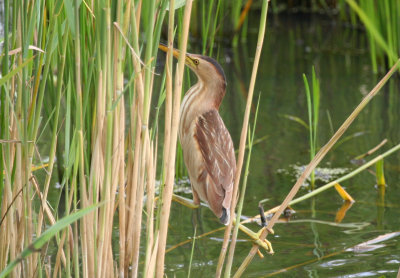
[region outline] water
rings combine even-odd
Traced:
[[[255,91],[255,97],[261,92],[260,112],[255,138],[267,138],[254,146],[243,214],[249,216],[257,215],[258,202],[263,199],[269,199],[263,206],[268,209],[280,204],[296,180],[295,169],[304,165],[309,161],[309,147],[308,130],[283,116],[288,115],[299,117],[307,122],[307,107],[302,76],[304,72],[311,80],[311,68],[314,64],[321,84],[321,102],[318,144],[323,145],[376,83],[383,74],[374,75],[371,69],[366,37],[362,32],[332,22],[327,18],[315,16],[275,16],[270,15]],[[382,277],[395,277],[400,264],[399,239],[397,235],[363,248],[354,248],[360,244],[384,234],[399,231],[400,154],[396,153],[385,160],[386,193],[382,202],[375,184],[375,177],[366,171],[342,184],[356,201],[348,210],[340,223],[334,222],[344,203],[333,188],[293,207],[296,212],[288,222],[281,221],[274,227],[275,235],[269,237],[276,254],[262,259],[256,256],[243,277],[267,277],[278,272],[277,277]],[[358,133],[333,149],[320,164],[321,168],[351,170],[357,167],[349,162],[358,155],[366,152],[387,137],[388,143],[373,156],[400,142],[400,113],[399,76],[393,78],[359,116],[342,138]],[[221,114],[238,147],[246,95],[250,77],[257,35],[258,19],[255,13],[250,24],[248,41],[237,49],[221,49],[220,61],[228,78],[227,95],[221,108]],[[197,226],[196,236],[222,227],[210,210],[204,208],[194,211],[173,203],[169,231],[168,248],[194,236],[194,222]],[[192,277],[210,277],[214,275],[223,236],[223,230],[196,240],[192,266]],[[166,271],[169,277],[187,277],[192,244],[187,243],[168,253],[166,257]],[[239,233],[233,268],[234,272],[253,246],[244,233]],[[308,192],[308,188],[302,188],[297,195],[301,196]],[[260,227],[253,223],[250,228],[257,231]]]

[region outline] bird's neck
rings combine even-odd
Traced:
[[[183,99],[181,104],[180,115],[180,133],[189,131],[190,123],[196,118],[200,115],[212,109],[218,110],[225,94],[225,82],[221,82],[214,84],[205,82],[199,78],[198,82],[188,90]],[[218,82],[217,80],[212,82]]]
[[[225,95],[226,90],[226,86],[225,82],[219,81],[210,81],[212,82],[204,81],[199,78],[198,82],[187,91],[182,102],[182,108],[184,108],[201,113],[205,112],[211,109],[219,110],[219,108]]]

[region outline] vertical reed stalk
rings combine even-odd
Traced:
[[[174,36],[174,21],[175,9],[173,8],[175,4],[175,0],[170,0],[169,5],[170,9],[169,10],[168,35],[168,50],[166,58],[166,89],[165,112],[165,127],[164,138],[163,161],[164,166],[163,171],[164,178],[166,175],[167,167],[167,161],[169,158],[169,148],[170,144],[171,132],[172,110],[172,89],[173,63],[173,55],[172,55]],[[160,198],[159,207],[161,204],[162,197]]]
[[[174,99],[171,126],[171,131],[169,157],[166,166],[167,171],[165,187],[162,194],[163,202],[161,209],[158,249],[156,271],[156,277],[161,278],[164,274],[164,269],[165,251],[168,228],[168,224],[172,197],[174,183],[175,169],[175,161],[177,141],[181,95],[183,80],[184,66],[187,44],[191,12],[192,4],[192,0],[187,0],[185,8],[183,22],[183,28],[180,43],[180,54],[179,54],[177,71],[175,76]]]
[[[226,265],[225,273],[225,277],[231,277],[231,271],[234,255],[237,238],[240,222],[240,218],[242,214],[242,210],[243,206],[249,172],[249,168],[254,140],[255,131],[257,119],[260,100],[260,96],[259,96],[257,104],[256,112],[255,112],[253,128],[252,133],[250,126],[249,129],[248,138],[249,142],[248,147],[248,152],[245,169],[242,188],[240,194],[237,212],[235,225],[233,230],[231,242],[229,250],[228,259]]]
[[[232,223],[236,206],[238,190],[243,163],[245,150],[248,127],[249,118],[252,101],[259,62],[264,39],[267,17],[268,6],[270,1],[268,0],[263,0],[260,22],[258,38],[253,67],[249,88],[246,105],[241,134],[240,141],[239,152],[237,162],[236,173],[232,197],[233,195],[231,206],[230,214],[232,217],[228,225],[225,230],[224,239],[221,250],[217,267],[216,273],[216,277],[221,277],[222,269],[229,242],[230,235],[232,227]]]

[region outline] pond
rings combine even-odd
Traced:
[[[270,16],[255,90],[256,98],[261,92],[260,109],[255,138],[261,140],[253,148],[248,184],[243,213],[246,217],[257,215],[259,200],[268,199],[263,205],[266,210],[280,204],[296,181],[296,170],[307,164],[310,158],[308,130],[298,123],[288,119],[287,115],[298,117],[307,122],[307,105],[302,74],[306,74],[311,81],[311,70],[314,65],[321,85],[321,102],[318,131],[318,147],[324,145],[362,99],[375,85],[383,75],[372,72],[366,35],[363,31],[332,21],[325,16],[297,15]],[[387,183],[385,196],[380,196],[375,177],[370,171],[365,171],[341,184],[356,201],[347,211],[342,207],[344,202],[333,188],[292,207],[296,212],[288,221],[283,219],[274,227],[275,235],[268,237],[276,251],[273,256],[267,255],[262,259],[256,256],[245,273],[244,277],[371,277],[394,277],[398,270],[400,261],[398,232],[370,245],[358,245],[382,235],[399,231],[400,154],[396,153],[384,160],[385,177]],[[386,138],[389,142],[365,160],[370,159],[400,142],[400,109],[399,78],[397,74],[357,118],[338,144],[327,155],[318,167],[334,170],[342,174],[329,176],[330,181],[358,167],[350,162],[359,155],[367,152]],[[227,93],[221,108],[221,115],[232,135],[236,148],[238,148],[247,91],[251,72],[258,27],[258,18],[255,14],[250,24],[248,40],[235,49],[220,49],[219,61],[224,69],[228,80]],[[194,211],[175,203],[172,207],[167,249],[193,237],[195,230],[197,236],[221,227],[212,212],[206,208]],[[195,240],[191,277],[210,277],[214,276],[223,237],[223,230]],[[192,241],[169,251],[166,257],[166,272],[169,277],[187,277],[192,248]],[[234,260],[233,272],[240,265],[253,245],[244,234],[240,232]],[[296,196],[301,196],[309,191],[308,187],[303,187]],[[257,232],[261,227],[252,223],[249,227]],[[317,180],[317,187],[327,182]],[[343,219],[339,219],[339,213],[344,213]],[[191,199],[191,194],[183,195]]]

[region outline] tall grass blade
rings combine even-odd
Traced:
[[[2,86],[13,77],[18,73],[24,68],[29,65],[33,60],[35,57],[36,56],[31,56],[31,57],[27,59],[17,67],[15,68],[0,79],[0,87]]]

